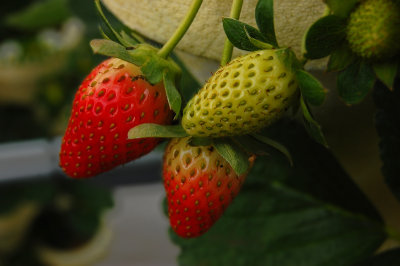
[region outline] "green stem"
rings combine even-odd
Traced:
[[[224,46],[224,48],[221,60],[221,66],[223,66],[227,64],[231,59],[232,55],[233,47],[232,43],[230,42],[228,38],[226,38]],[[242,7],[243,1],[244,0],[233,0],[233,2],[231,10],[230,17],[234,19],[239,19]]]
[[[193,0],[188,13],[187,13],[185,18],[184,18],[179,26],[171,37],[158,52],[158,55],[163,58],[166,58],[179,42],[185,34],[188,29],[192,23],[194,19],[197,14],[200,7],[203,1],[204,0]]]

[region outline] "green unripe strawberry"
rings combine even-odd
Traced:
[[[396,54],[400,51],[400,4],[392,0],[366,0],[361,2],[351,14],[348,22],[347,31],[347,39],[351,49],[361,57],[369,59],[381,59],[388,58]]]
[[[183,112],[182,125],[189,135],[203,137],[207,136],[216,137],[247,134],[256,131],[269,125],[279,119],[297,96],[298,88],[293,72],[286,67],[275,50],[264,50],[251,53],[233,60],[227,65],[219,69],[208,81],[205,85],[189,102]]]

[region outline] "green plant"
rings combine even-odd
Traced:
[[[91,42],[94,51],[139,65],[150,83],[164,82],[169,105],[176,115],[172,126],[144,123],[131,128],[127,134],[129,139],[156,138],[175,138],[174,143],[185,137],[188,158],[195,158],[196,151],[211,147],[229,166],[224,165],[224,169],[231,169],[238,176],[250,171],[239,193],[219,220],[207,215],[212,221],[207,232],[198,230],[188,232],[198,237],[184,240],[171,230],[171,238],[182,250],[177,262],[183,265],[371,265],[382,263],[389,265],[398,263],[397,250],[374,257],[374,253],[386,238],[400,241],[399,233],[384,223],[378,212],[359,188],[346,173],[328,148],[328,144],[318,123],[313,116],[311,106],[322,106],[327,92],[319,80],[309,73],[305,67],[308,61],[329,56],[328,71],[339,71],[337,82],[340,97],[348,104],[359,103],[375,85],[374,96],[378,110],[376,123],[381,139],[381,156],[384,163],[383,172],[395,195],[399,197],[398,166],[399,127],[400,115],[397,105],[399,85],[398,74],[399,59],[397,50],[390,51],[391,57],[365,56],[353,50],[350,37],[352,25],[349,18],[365,2],[354,0],[350,1],[326,0],[327,14],[312,25],[305,36],[303,53],[299,59],[290,48],[280,47],[274,31],[273,0],[259,0],[255,10],[257,29],[238,20],[242,4],[241,0],[233,1],[231,18],[224,18],[222,22],[227,38],[221,61],[222,69],[211,78],[211,85],[223,83],[218,76],[226,73],[243,59],[250,65],[250,57],[264,54],[279,58],[279,62],[274,65],[290,76],[297,88],[292,91],[282,85],[282,92],[291,95],[297,90],[301,95],[282,108],[291,107],[294,114],[300,108],[303,127],[294,119],[284,118],[272,125],[261,124],[249,129],[238,129],[226,134],[203,134],[192,133],[187,126],[207,129],[208,125],[197,118],[187,122],[187,115],[197,111],[207,120],[215,119],[207,108],[213,93],[207,92],[207,85],[186,104],[171,81],[180,76],[174,71],[172,59],[167,56],[182,36],[200,7],[201,1],[195,0],[176,35],[159,50],[151,48],[145,44],[126,45],[134,35],[123,33],[113,35],[121,44],[106,40]],[[196,174],[182,175],[170,159],[179,178],[169,182],[172,175],[170,170],[164,171],[164,179],[169,201],[174,195],[183,196],[181,188],[196,181]],[[188,209],[197,208],[204,214],[212,200],[201,198],[201,205],[196,206],[196,201],[174,198],[174,205],[178,201]],[[245,57],[231,60],[233,46],[253,53]],[[175,207],[168,201],[170,221],[173,226],[178,224]],[[258,95],[269,88],[271,83],[257,82]],[[180,93],[192,96],[193,87],[182,87]],[[235,115],[243,116],[245,110],[239,106]],[[174,152],[166,150],[166,165]],[[247,158],[257,156],[252,168]],[[224,93],[224,88],[215,88],[215,94]],[[274,77],[256,75],[275,81],[280,77]],[[186,105],[181,121],[181,104]],[[224,86],[236,86],[229,79]],[[194,109],[198,99],[201,104],[199,110]],[[255,125],[249,116],[245,122]],[[228,123],[231,117],[217,122]],[[254,69],[262,64],[255,60]],[[393,0],[393,7],[397,8],[398,2]],[[389,26],[389,32],[398,32]],[[176,229],[180,236],[186,233]],[[387,14],[396,17],[392,20],[397,21],[396,14]]]

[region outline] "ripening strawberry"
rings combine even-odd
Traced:
[[[163,84],[150,85],[142,74],[139,67],[125,61],[115,58],[111,58],[98,65],[83,82],[77,92],[73,102],[72,111],[68,126],[62,141],[60,156],[60,166],[67,175],[76,178],[90,177],[109,170],[117,166],[137,158],[151,151],[158,144],[158,139],[152,138],[128,140],[127,134],[130,129],[138,124],[147,123],[168,124],[172,121],[173,113],[169,108]]]
[[[227,162],[218,153],[212,146],[205,146],[193,147],[188,144],[189,138],[180,138],[171,140],[166,149],[163,164],[163,179],[168,201],[168,213],[171,226],[178,235],[185,238],[196,237],[206,232],[215,223],[238,193],[246,177],[246,174],[238,176]],[[252,162],[252,156],[249,160]]]
[[[275,50],[264,50],[251,53],[233,60],[227,65],[219,69],[208,81],[205,85],[189,102],[183,111],[182,126],[189,135],[202,137],[206,136],[217,137],[247,134],[258,130],[269,125],[280,118],[298,96],[298,86],[293,72],[285,66]]]

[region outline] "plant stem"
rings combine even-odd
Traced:
[[[224,46],[224,48],[221,60],[221,66],[223,66],[227,64],[231,59],[232,55],[233,47],[232,43],[230,42],[228,38],[226,38]],[[244,0],[233,0],[233,2],[231,10],[230,17],[234,19],[239,19],[242,7],[243,1]]]
[[[166,58],[179,42],[185,34],[188,29],[189,28],[198,12],[199,9],[203,1],[204,0],[193,0],[191,5],[189,8],[189,10],[179,26],[171,37],[163,46],[158,52],[158,55],[163,58]]]

